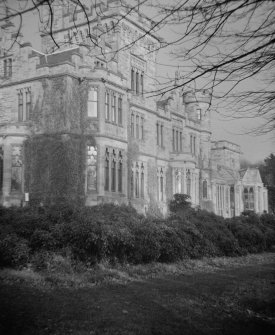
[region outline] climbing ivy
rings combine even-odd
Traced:
[[[26,190],[30,195],[30,204],[37,204],[41,203],[45,204],[53,204],[67,202],[83,203],[85,199],[85,161],[86,157],[85,144],[81,135],[55,135],[39,135],[28,139],[25,143],[25,174]]]
[[[85,199],[85,177],[86,155],[86,145],[88,141],[94,145],[94,141],[93,137],[88,130],[87,116],[87,99],[89,86],[89,82],[80,83],[78,79],[67,76],[61,76],[55,78],[41,80],[43,91],[41,101],[37,102],[32,113],[33,136],[26,140],[24,145],[25,165],[25,191],[29,193],[31,204],[54,204],[67,202],[84,203]]]

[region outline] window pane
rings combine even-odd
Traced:
[[[88,116],[91,117],[97,117],[97,102],[95,101],[89,101],[88,104]]]

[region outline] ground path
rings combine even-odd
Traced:
[[[167,275],[156,278],[133,282],[122,285],[116,284],[96,286],[91,288],[63,288],[57,287],[50,290],[45,290],[29,286],[25,283],[19,282],[8,283],[2,282],[0,286],[0,334],[9,335],[71,334],[76,335],[107,334],[112,335],[135,334],[146,335],[211,334],[275,334],[275,266],[271,263],[234,268],[228,268],[215,272],[196,272],[179,275]]]

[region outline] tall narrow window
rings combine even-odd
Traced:
[[[196,152],[196,138],[197,137],[193,136],[193,153],[195,156]]]
[[[136,72],[136,94],[139,94],[139,74],[140,73]]]
[[[193,137],[194,136],[190,135],[190,148],[192,154],[193,152]]]
[[[89,92],[88,99],[88,117],[97,117],[98,113],[98,93],[97,88],[93,87],[92,87]]]
[[[172,146],[174,152],[175,150],[175,131],[176,130],[172,129]]]
[[[122,154],[120,150],[119,155],[118,170],[118,192],[122,192],[122,183],[123,181],[122,182],[123,177],[122,172],[123,163],[122,162]]]
[[[29,120],[31,109],[31,92],[29,88],[26,92],[26,114],[25,119],[28,120]]]
[[[158,146],[160,142],[159,139],[159,123],[156,124],[157,132],[157,144]]]
[[[144,77],[143,72],[140,77],[141,94],[143,97],[144,91]]]
[[[12,158],[11,177],[11,191],[16,191],[21,192],[22,190],[22,180],[23,176],[22,174],[23,170],[22,153],[22,147],[20,146],[13,146],[12,149]]]
[[[105,92],[105,118],[106,120],[110,120],[110,107],[109,100],[110,96],[109,92]]]
[[[111,191],[114,192],[116,191],[116,162],[114,157],[112,161],[111,176]]]
[[[131,136],[134,137],[134,119],[135,117],[133,113],[131,115]]]
[[[131,172],[131,194],[133,198],[134,196],[134,172],[132,167]]]
[[[141,117],[141,139],[144,140],[144,119],[145,118]]]
[[[200,120],[201,120],[201,109],[197,109],[197,119]]]
[[[176,141],[175,145],[176,143],[176,150],[178,153],[179,148],[178,143],[179,145],[179,138],[178,134],[179,136],[177,129],[175,133],[176,133],[176,138],[175,143]]]
[[[180,132],[180,152],[184,151],[183,150],[182,143],[182,132]]]
[[[160,200],[163,201],[164,199],[164,182],[163,171],[161,168],[160,173]]]
[[[8,76],[11,77],[12,75],[12,60],[10,57],[8,60]]]
[[[109,191],[109,153],[108,149],[106,149],[105,158],[105,191]]]
[[[203,195],[202,193],[204,199],[208,198],[207,197],[207,182],[208,181],[204,180],[202,186],[202,191]]]
[[[23,121],[23,93],[21,89],[18,94],[18,121]]]
[[[164,144],[163,137],[164,136],[163,133],[164,126],[162,125],[160,125],[160,144],[162,148],[163,146],[163,142]]]
[[[97,176],[97,148],[94,146],[88,146],[87,149],[87,189],[88,193],[90,191],[96,190]]]
[[[112,122],[114,122],[115,124],[116,120],[116,98],[115,94],[112,94]]]
[[[8,75],[8,65],[7,67],[8,60],[6,59],[5,58],[3,63],[4,67],[4,77],[6,78]]]
[[[136,115],[136,138],[139,139],[139,115]]]
[[[141,167],[141,188],[140,192],[141,190],[140,194],[141,192],[141,198],[144,198],[144,166],[142,162]]]
[[[120,95],[118,98],[118,124],[121,125],[122,125],[122,98]]]
[[[131,90],[134,91],[135,89],[135,73],[134,69],[131,69]]]
[[[254,210],[254,191],[252,187],[250,187],[248,196],[249,208],[250,210]]]
[[[135,195],[137,199],[139,196],[139,167],[137,162],[136,164],[135,183]]]

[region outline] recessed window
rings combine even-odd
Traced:
[[[134,162],[132,163],[131,176],[131,185],[130,183],[131,189],[131,196],[134,198],[144,198],[145,190],[145,170],[144,163],[142,162]]]
[[[157,136],[157,145],[163,148],[164,144],[164,126],[161,122],[157,122],[157,126],[156,124],[157,130],[156,128]]]
[[[123,111],[122,106],[123,108],[122,99],[122,95],[114,91],[108,89],[105,93],[105,120],[112,123],[122,125],[123,121]]]
[[[172,148],[174,152],[182,152],[183,150],[183,145],[182,141],[183,141],[182,135],[182,131],[179,129],[175,127],[173,127],[172,132]]]
[[[8,59],[4,59],[3,63],[4,62],[3,66],[4,68],[4,77],[7,78],[11,77],[12,75],[12,60],[11,58],[6,58]]]
[[[97,186],[97,148],[94,146],[87,145],[87,192],[93,191],[96,190]]]
[[[131,126],[130,130],[131,132],[131,136],[139,140],[144,140],[144,124],[145,122],[144,117],[142,114],[133,111],[131,115]]]
[[[202,112],[200,108],[199,108],[195,111],[197,111],[197,119],[200,120],[201,120],[202,116]]]
[[[131,71],[131,88],[132,92],[138,95],[139,94],[143,96],[144,92],[144,73],[141,71],[134,68],[132,68]]]
[[[98,90],[96,87],[92,87],[89,92],[88,99],[88,117],[97,117],[98,115]]]
[[[18,121],[21,122],[29,120],[31,111],[31,89],[29,88],[26,88],[18,90]]]
[[[104,187],[105,191],[118,192],[120,193],[123,192],[123,154],[121,150],[116,149],[106,148],[105,155],[105,183]]]

